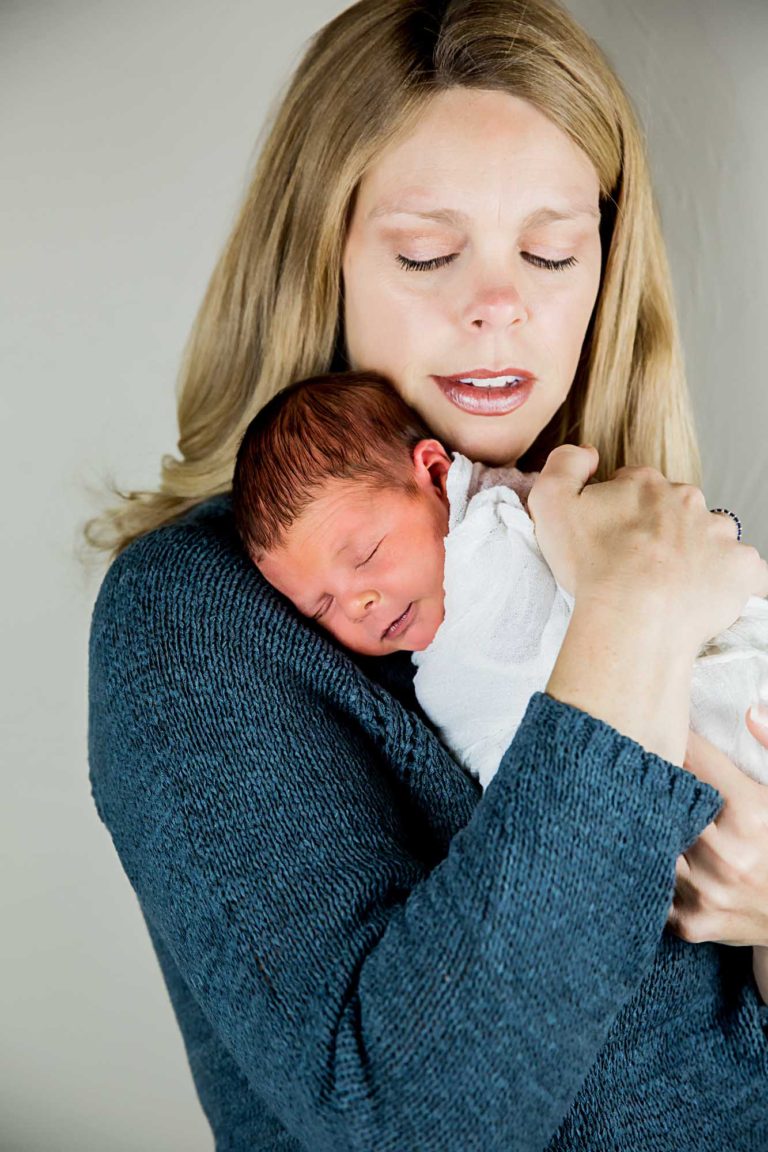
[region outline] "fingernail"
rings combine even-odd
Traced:
[[[762,703],[750,705],[749,713],[749,717],[754,724],[768,731],[768,704]]]

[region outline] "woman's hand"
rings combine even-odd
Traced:
[[[692,944],[710,941],[734,946],[768,945],[768,786],[755,782],[734,765],[726,755],[704,738],[690,731],[684,766],[701,780],[715,787],[725,798],[725,805],[712,823],[708,825],[689,850],[677,859],[675,893],[667,924],[675,934]],[[747,724],[751,733],[768,749],[768,731],[752,720],[748,713]]]
[[[670,623],[677,651],[689,652],[692,661],[703,643],[736,621],[750,596],[768,596],[768,565],[755,548],[736,541],[736,527],[730,517],[709,513],[702,491],[691,485],[670,482],[656,468],[623,466],[607,482],[587,483],[599,464],[596,448],[562,445],[551,452],[529,495],[528,505],[541,551],[561,586],[580,602],[590,601],[623,612]]]

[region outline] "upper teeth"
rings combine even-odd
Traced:
[[[459,378],[461,383],[484,387],[502,387],[519,382],[524,378],[516,376],[501,376],[490,378]]]

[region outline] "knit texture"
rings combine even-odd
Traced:
[[[723,806],[720,793],[576,708],[536,692],[486,794],[446,751],[417,707],[408,656],[352,657],[274,591],[244,557],[234,532],[229,498],[223,495],[134,542],[109,569],[97,598],[90,633],[89,754],[93,797],[140,904],[185,1042],[192,1074],[219,1152],[497,1152],[695,1152],[756,1152],[768,1149],[768,1022],[751,975],[751,949],[686,944],[664,929],[674,887],[674,862]]]

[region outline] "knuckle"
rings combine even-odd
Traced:
[[[547,458],[549,460],[556,458],[565,457],[577,451],[576,446],[571,444],[561,444],[551,450]]]
[[[647,482],[657,482],[664,479],[663,474],[657,469],[649,465],[640,465],[636,466],[628,466],[625,470],[627,474],[631,474],[635,478]]]
[[[740,847],[740,854],[735,858],[727,861],[728,875],[735,883],[751,883],[755,862],[752,858],[754,845],[763,843],[768,821],[757,807],[751,811],[745,811],[733,817],[731,827]]]
[[[623,478],[631,477],[637,473],[639,469],[636,466],[624,465],[614,470],[611,474],[610,479]]]
[[[684,505],[692,507],[706,507],[706,501],[702,490],[696,486],[691,484],[682,484],[677,487]]]
[[[679,913],[676,918],[675,925],[675,930],[677,935],[686,942],[694,944],[701,942],[697,928],[697,919],[688,913]]]
[[[722,903],[722,908],[732,908],[738,901],[739,893],[757,894],[755,877],[757,865],[744,858],[735,863],[733,869],[733,882],[732,887],[726,889],[723,894]]]

